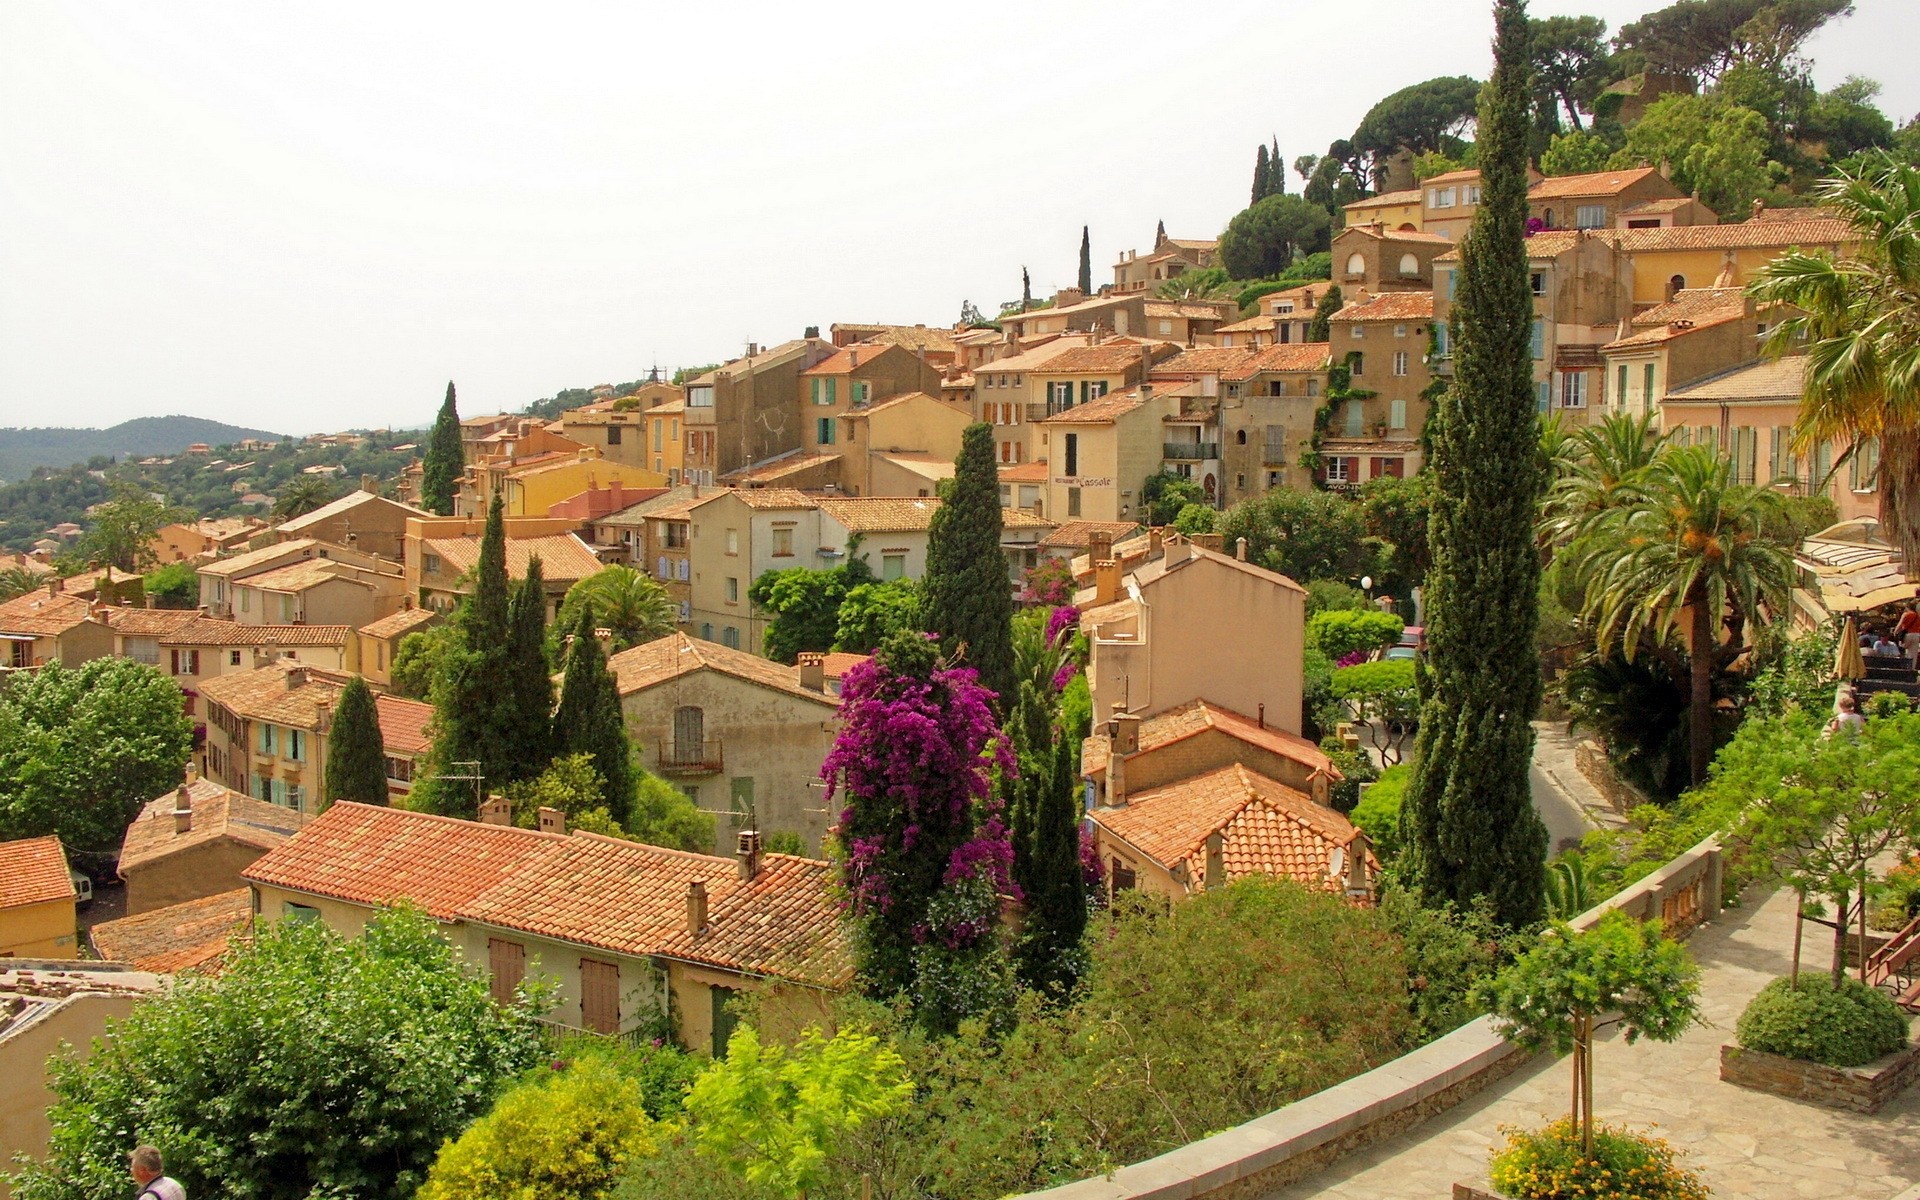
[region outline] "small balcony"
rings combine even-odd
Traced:
[[[1048,405],[1044,402],[1028,402],[1024,405],[1025,413],[1025,418],[1028,423],[1033,423],[1045,420],[1050,415]]]
[[[1194,462],[1219,459],[1219,442],[1163,442],[1163,458],[1172,461],[1190,461]]]
[[[667,741],[660,744],[657,751],[657,768],[660,774],[680,777],[719,774],[725,769],[721,740],[716,738],[696,741]]]

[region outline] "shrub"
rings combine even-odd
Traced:
[[[1312,579],[1304,583],[1307,592],[1306,611],[1309,617],[1328,611],[1347,609],[1365,609],[1369,607],[1365,594],[1360,589],[1336,580],[1324,579]]]
[[[1858,1067],[1905,1046],[1909,1021],[1889,996],[1852,978],[1843,978],[1837,987],[1826,975],[1801,975],[1796,981],[1784,976],[1769,983],[1752,1000],[1739,1018],[1735,1035],[1744,1048],[1837,1067]]]
[[[1377,781],[1360,793],[1358,803],[1349,814],[1351,821],[1366,833],[1373,844],[1377,856],[1384,862],[1397,855],[1399,848],[1399,826],[1401,805],[1412,770],[1411,764],[1399,764],[1387,768],[1381,772]]]
[[[481,1196],[576,1197],[585,1200],[606,1196],[629,1161],[650,1156],[657,1150],[639,1085],[602,1058],[588,1057],[566,1067],[543,1068],[505,1093],[490,1111],[456,1139],[443,1144],[417,1200],[461,1200]]]
[[[1664,1141],[1614,1126],[1595,1127],[1591,1154],[1582,1154],[1580,1133],[1571,1120],[1558,1120],[1535,1132],[1506,1127],[1507,1145],[1494,1154],[1489,1177],[1496,1188],[1517,1200],[1554,1200],[1576,1196],[1598,1200],[1706,1200],[1710,1192],[1696,1174],[1678,1166],[1676,1152]]]
[[[1372,652],[1394,644],[1404,630],[1404,624],[1399,617],[1372,609],[1342,609],[1317,613],[1308,621],[1308,636],[1329,657],[1339,660],[1355,652]]]
[[[1381,897],[1381,909],[1388,923],[1401,942],[1407,964],[1406,987],[1414,1019],[1411,1041],[1423,1043],[1451,1032],[1486,1011],[1478,996],[1478,986],[1493,976],[1507,954],[1505,939],[1513,936],[1495,921],[1486,900],[1465,912],[1450,904],[1436,908],[1425,907],[1416,894],[1404,888],[1388,887]]]
[[[1870,912],[1870,924],[1878,930],[1900,930],[1920,913],[1920,858],[1911,858],[1888,871],[1880,901]]]
[[[1353,812],[1359,803],[1361,785],[1379,779],[1380,770],[1363,750],[1349,750],[1338,736],[1331,734],[1321,740],[1320,746],[1344,777],[1330,786],[1329,805],[1343,814]]]

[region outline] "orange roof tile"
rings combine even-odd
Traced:
[[[1300,736],[1270,726],[1204,700],[1195,700],[1144,719],[1138,732],[1140,753],[1150,753],[1209,731],[1218,731],[1245,743],[1301,764],[1313,773],[1324,773],[1335,779],[1343,777],[1330,758],[1317,745]],[[1082,761],[1082,775],[1095,777],[1104,775],[1110,752],[1107,736],[1097,733],[1086,739]]]
[[[70,903],[77,897],[63,848],[56,836],[0,842],[0,910],[63,900]]]
[[[1029,462],[1000,466],[997,473],[1000,483],[1044,482],[1049,478],[1047,460],[1038,460]]]
[[[1753,362],[1700,378],[1669,390],[1661,403],[1798,402],[1803,396],[1805,357],[1789,356],[1779,359]]]
[[[178,804],[178,790],[168,792],[148,802],[128,827],[119,861],[120,872],[135,871],[156,861],[221,840],[266,851],[279,845],[305,825],[306,818],[293,810],[253,798],[204,778],[184,786],[193,813],[189,831],[178,834],[172,814]]]
[[[268,624],[254,625],[207,617],[200,617],[159,638],[162,645],[197,646],[344,646],[353,628],[345,625]]]
[[[1429,291],[1380,293],[1360,302],[1346,304],[1329,318],[1333,323],[1365,321],[1411,321],[1432,319],[1434,311],[1433,293]]]
[[[649,519],[668,520],[687,520],[692,507],[717,493],[711,488],[701,491],[690,485],[679,485],[661,494],[627,507],[600,519],[595,523],[626,527],[640,527]]]
[[[707,931],[694,937],[683,922],[669,931],[656,952],[660,955],[760,975],[791,979],[837,990],[849,986],[854,978],[850,948],[841,930],[833,867],[827,862],[769,853],[754,880],[735,884],[710,901]]]
[[[308,559],[263,571],[236,581],[236,585],[280,592],[301,592],[326,583],[338,580],[370,587],[371,583],[359,577],[357,573],[343,564],[327,559]]]
[[[803,450],[784,453],[777,457],[726,474],[723,479],[728,486],[750,483],[767,483],[783,479],[837,462],[841,456],[831,453],[808,453]]]
[[[117,634],[132,637],[156,637],[173,632],[197,619],[200,614],[194,609],[152,609],[118,606],[108,609],[107,620]]]
[[[1236,371],[1226,373],[1225,377],[1231,380],[1243,380],[1264,372],[1310,372],[1327,370],[1331,360],[1331,346],[1327,343],[1288,343],[1262,348]]]
[[[430,608],[412,608],[401,610],[361,627],[359,632],[369,637],[385,639],[396,639],[435,622],[442,614]]]
[[[1529,190],[1528,200],[1542,200],[1607,196],[1615,195],[1655,174],[1654,168],[1647,167],[1634,169],[1549,177],[1534,184]]]
[[[1744,312],[1745,290],[1737,287],[1723,288],[1682,288],[1667,302],[1636,313],[1630,323],[1635,326],[1660,326],[1679,320],[1695,320],[1719,318],[1731,312]]]
[[[982,364],[975,368],[976,376],[1005,373],[1015,373],[1038,369],[1068,351],[1086,346],[1090,339],[1089,335],[1081,333],[1070,333],[1052,339],[1018,354]]]
[[[1681,319],[1639,331],[1625,338],[1617,339],[1602,346],[1602,350],[1621,350],[1657,346],[1700,330],[1714,327],[1744,318],[1744,311],[1736,308],[1707,313],[1695,319]]]
[[[508,538],[505,544],[507,569],[510,579],[524,579],[530,559],[537,556],[541,559],[544,579],[550,583],[558,581],[576,581],[597,573],[603,565],[590,548],[576,535],[569,533],[526,538]],[[472,570],[478,563],[481,538],[476,536],[423,539],[425,549],[440,556],[449,566],[449,574],[457,576]]]
[[[430,745],[429,728],[435,712],[432,705],[394,695],[382,694],[375,697],[378,723],[385,751],[389,753],[410,756],[423,754]]]
[[[906,532],[926,532],[929,528],[934,514],[940,506],[939,500],[932,498],[865,497],[853,498],[819,499],[818,508],[853,533]]]
[[[1138,386],[1126,389],[1114,391],[1086,403],[1077,405],[1045,419],[1042,424],[1094,424],[1107,423],[1141,408],[1147,399]]]
[[[1845,220],[1814,216],[1801,219],[1760,220],[1731,224],[1692,226],[1620,231],[1621,244],[1627,251],[1639,253],[1707,249],[1772,248],[1839,246],[1859,239]]]
[[[1225,375],[1243,364],[1258,352],[1250,347],[1198,347],[1185,350],[1153,366],[1149,375],[1156,380],[1214,374]]]
[[[903,348],[896,345],[878,345],[862,343],[841,348],[819,363],[800,372],[802,377],[850,374],[861,367],[869,365],[891,351]]]
[[[0,603],[0,633],[39,636],[57,635],[88,620],[91,612],[90,602],[84,597],[67,594],[49,595],[43,588]]]
[[[203,564],[196,569],[198,574],[232,578],[239,578],[250,572],[264,570],[288,561],[319,555],[323,549],[338,549],[330,544],[312,538],[302,538],[278,543]]]
[[[1417,205],[1422,204],[1422,189],[1413,189],[1383,193],[1344,205],[1343,210],[1350,211],[1381,207]]]
[[[841,678],[854,667],[871,659],[870,655],[841,652],[830,652],[823,657],[823,672],[826,678]]]
[[[1030,372],[1042,374],[1075,373],[1117,373],[1139,364],[1146,358],[1166,358],[1177,349],[1170,343],[1159,343],[1157,354],[1154,346],[1130,341],[1118,343],[1109,341],[1096,346],[1084,346],[1072,348],[1042,364],[1028,368]],[[990,365],[986,369],[997,369]]]
[[[225,674],[200,682],[200,695],[244,717],[307,730],[316,730],[324,715],[331,713],[347,676],[283,660],[254,670]]]
[[[613,672],[619,694],[625,696],[701,670],[711,670],[762,686],[837,708],[838,698],[800,687],[797,670],[742,651],[677,632],[611,656],[607,666]]]
[[[1233,309],[1231,302],[1212,303],[1199,301],[1163,302],[1148,301],[1143,304],[1143,313],[1146,317],[1197,320],[1223,320]]]
[[[96,952],[105,960],[125,963],[137,969],[158,974],[172,974],[196,969],[217,970],[234,934],[247,928],[253,915],[250,889],[243,887],[215,895],[97,924],[88,932]]]
[[[730,497],[756,510],[786,510],[812,508],[816,499],[804,492],[791,488],[768,487],[764,488],[725,488],[714,491],[704,496],[698,503],[708,503],[723,497]]]
[[[1137,523],[1121,521],[1117,522],[1071,520],[1062,524],[1041,540],[1040,546],[1061,549],[1085,549],[1091,545],[1092,535],[1101,532],[1111,534],[1116,541],[1132,536],[1141,528]]]

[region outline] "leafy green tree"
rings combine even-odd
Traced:
[[[1140,492],[1140,506],[1148,525],[1161,526],[1172,524],[1183,509],[1192,504],[1205,504],[1206,496],[1203,487],[1197,482],[1171,471],[1163,469],[1144,479]]]
[[[199,585],[197,573],[191,564],[182,561],[155,568],[147,573],[144,580],[144,595],[153,601],[156,607],[174,610],[196,608],[199,598]]]
[[[1013,684],[1011,637],[1012,592],[1005,555],[1001,548],[1002,520],[991,427],[977,422],[966,428],[952,483],[943,490],[943,502],[931,520],[922,612],[927,630],[937,636],[945,653],[958,656],[978,673],[981,682],[1004,704],[1011,704]]]
[[[478,1196],[563,1197],[598,1200],[611,1194],[627,1163],[654,1155],[657,1147],[639,1083],[617,1071],[604,1057],[591,1056],[536,1072],[504,1093],[490,1110],[455,1139],[443,1145],[416,1197],[420,1200],[465,1200]]]
[[[1696,195],[1724,218],[1741,214],[1776,182],[1775,168],[1768,158],[1770,131],[1764,115],[1715,95],[1675,94],[1661,97],[1628,130],[1626,145],[1611,158],[1610,165],[1616,168],[1668,165],[1674,185]]]
[[[1433,564],[1426,577],[1427,653],[1414,775],[1403,811],[1407,872],[1429,903],[1467,907],[1486,896],[1502,924],[1518,928],[1540,918],[1547,833],[1532,805],[1529,775],[1541,681],[1533,663],[1540,569],[1532,531],[1543,486],[1527,337],[1532,315],[1525,244],[1530,35],[1522,0],[1497,0],[1494,74],[1484,94],[1477,127],[1483,196],[1465,244],[1454,316],[1455,378],[1431,417],[1434,489],[1429,535]]]
[[[1155,290],[1156,297],[1174,300],[1205,300],[1225,298],[1232,294],[1229,275],[1224,267],[1213,266],[1184,272],[1160,283]]]
[[[1836,162],[1864,152],[1887,148],[1895,144],[1894,125],[1874,103],[1881,90],[1877,82],[1851,74],[1839,85],[1814,100],[1799,132],[1806,139],[1821,142],[1826,160]]]
[[[1226,546],[1233,547],[1241,537],[1247,538],[1249,560],[1297,580],[1357,580],[1374,568],[1376,560],[1367,543],[1361,506],[1343,497],[1324,491],[1304,492],[1282,489],[1238,503],[1223,514],[1219,526]]]
[[[1591,929],[1577,933],[1560,924],[1549,929],[1531,949],[1493,979],[1483,993],[1504,1035],[1526,1048],[1574,1054],[1572,1121],[1580,1127],[1583,1151],[1592,1152],[1593,1112],[1592,1043],[1596,1022],[1615,1013],[1629,1045],[1643,1036],[1670,1043],[1698,1020],[1699,970],[1682,945],[1665,936],[1659,919],[1640,923],[1615,910],[1602,917]]]
[[[1180,508],[1173,522],[1174,528],[1184,535],[1190,536],[1216,532],[1220,519],[1219,511],[1204,503],[1187,503]]]
[[[540,558],[532,557],[524,577],[514,588],[510,601],[508,635],[498,697],[502,727],[509,740],[507,751],[511,778],[528,778],[542,771],[554,752],[553,720],[554,712],[552,677],[545,649],[546,596]]]
[[[1403,632],[1404,622],[1397,616],[1369,608],[1356,609],[1340,609],[1320,612],[1309,618],[1307,633],[1309,639],[1324,653],[1336,660],[1358,653],[1369,654],[1393,645]]]
[[[589,610],[594,627],[608,629],[612,635],[611,652],[616,653],[674,632],[677,621],[677,610],[662,586],[644,572],[622,564],[612,564],[574,583],[568,590],[552,628],[551,659],[560,662],[559,636],[574,629],[582,608]]]
[[[1794,575],[1788,550],[1766,536],[1781,501],[1770,488],[1732,484],[1731,464],[1703,445],[1669,450],[1655,458],[1636,497],[1604,512],[1568,551],[1585,592],[1584,615],[1592,624],[1597,647],[1618,650],[1630,660],[1643,648],[1670,645],[1684,618],[1692,782],[1704,783],[1713,751],[1713,681],[1715,669],[1729,664],[1746,651],[1747,625],[1768,611],[1781,612]]]
[[[1300,197],[1278,194],[1264,198],[1230,220],[1219,241],[1219,261],[1232,279],[1256,279],[1283,272],[1297,257],[1326,249],[1331,235],[1331,220],[1324,208]]]
[[[711,853],[715,846],[715,822],[712,816],[699,810],[686,794],[663,779],[650,773],[642,773],[639,778],[634,808],[625,824],[626,831],[634,839],[651,844],[693,852]],[[770,841],[768,849],[776,849]]]
[[[445,398],[430,432],[422,462],[421,503],[428,511],[443,516],[453,514],[453,503],[464,468],[464,454],[454,384],[449,380]]]
[[[1796,55],[1805,41],[1828,21],[1851,10],[1851,0],[1679,0],[1622,27],[1615,42],[1647,71],[1685,75],[1702,84],[1716,79],[1728,69],[1745,62],[1778,72]]]
[[[302,474],[290,480],[279,492],[272,509],[272,516],[277,520],[284,521],[305,515],[328,504],[336,498],[335,487],[324,476]]]
[[[1080,247],[1077,283],[1082,294],[1090,296],[1093,292],[1091,267],[1089,227],[1083,225],[1083,235]]]
[[[1355,152],[1371,157],[1377,168],[1397,150],[1406,150],[1416,155],[1430,151],[1447,152],[1459,149],[1459,134],[1473,121],[1481,85],[1469,76],[1438,77],[1403,88],[1380,100],[1366,113],[1351,140]]]
[[[1832,899],[1837,916],[1831,972],[1836,987],[1842,978],[1848,939],[1846,916],[1850,900],[1868,886],[1872,863],[1887,851],[1909,851],[1920,838],[1920,714],[1873,718],[1857,731],[1827,733],[1817,718],[1800,711],[1780,718],[1747,720],[1715,761],[1713,777],[1698,799],[1709,809],[1734,814],[1734,836],[1799,894],[1792,973],[1797,979],[1800,961],[1800,915],[1810,894]]]
[[[552,718],[552,743],[557,753],[590,756],[592,768],[603,781],[606,804],[614,819],[625,824],[634,814],[635,780],[632,749],[615,680],[595,636],[591,613],[583,607],[576,617],[566,655],[559,705]]]
[[[68,1054],[52,1060],[52,1134],[46,1159],[26,1164],[15,1190],[25,1200],[71,1200],[116,1194],[125,1189],[128,1145],[146,1141],[166,1148],[169,1172],[192,1193],[250,1200],[304,1200],[315,1195],[400,1199],[414,1195],[441,1145],[486,1112],[507,1082],[543,1057],[536,1015],[546,1003],[537,993],[505,1006],[493,1002],[485,977],[463,966],[426,916],[405,909],[375,916],[362,936],[349,941],[319,922],[275,921],[233,951],[219,976],[181,976],[167,993],[139,1003],[84,1060]]]
[[[555,809],[565,815],[571,825],[579,825],[597,813],[611,829],[606,832],[620,833],[619,823],[609,810],[604,781],[591,754],[570,753],[556,756],[534,777],[509,783],[498,789],[499,794],[511,802],[513,823],[520,828],[537,828],[540,809]]]
[[[1413,588],[1420,586],[1432,561],[1427,532],[1432,500],[1432,477],[1423,472],[1406,478],[1385,476],[1368,481],[1361,487],[1360,502],[1366,533],[1389,549],[1386,577],[1376,582],[1379,587],[1405,599]]]
[[[336,703],[328,733],[325,799],[330,802],[342,800],[384,806],[388,801],[384,748],[375,699],[362,676],[353,675],[344,686]]]
[[[457,632],[451,625],[441,624],[406,634],[396,646],[390,672],[393,690],[400,696],[417,700],[429,700],[446,651],[457,641]]]
[[[748,600],[757,608],[773,615],[764,638],[764,653],[775,661],[792,664],[800,653],[832,650],[838,634],[842,606],[851,590],[874,581],[872,570],[856,544],[849,547],[846,562],[827,570],[797,567],[765,572],[749,585]]]
[[[1595,133],[1577,130],[1555,134],[1540,161],[1540,170],[1549,177],[1592,173],[1604,170],[1614,150],[1605,140]]]
[[[148,802],[177,786],[183,775],[193,738],[193,722],[185,714],[180,687],[156,669],[124,658],[100,658],[71,670],[54,661],[0,688],[0,842],[56,834],[70,851],[110,852],[120,844],[127,826]]]
[[[144,571],[155,564],[153,540],[157,532],[168,523],[192,518],[190,513],[153,497],[131,483],[115,484],[111,498],[93,507],[87,519],[92,525],[76,543],[75,553],[84,563],[106,565],[127,572]]]
[[[810,1028],[792,1048],[762,1044],[752,1026],[741,1026],[732,1033],[725,1058],[712,1064],[697,1080],[686,1101],[693,1137],[701,1151],[747,1181],[780,1196],[802,1197],[824,1185],[828,1155],[849,1132],[904,1110],[913,1095],[914,1085],[899,1054],[872,1034],[858,1029],[841,1029],[829,1039]]]
[[[1335,669],[1332,676],[1334,695],[1352,706],[1356,716],[1367,724],[1369,742],[1385,765],[1392,766],[1402,762],[1402,749],[1410,724],[1419,713],[1419,699],[1415,686],[1414,663],[1408,660],[1379,660]]]
[[[1794,250],[1768,263],[1750,288],[1757,302],[1782,304],[1786,314],[1768,334],[1765,347],[1770,356],[1805,353],[1804,389],[1794,431],[1801,450],[1823,441],[1861,442],[1873,438],[1879,448],[1878,499],[1880,522],[1907,562],[1920,562],[1920,386],[1920,242],[1920,168],[1886,157],[1857,172],[1842,172],[1815,190],[1819,200],[1849,222],[1854,247],[1843,257]]]
[[[832,649],[836,651],[869,654],[893,634],[918,628],[922,601],[919,584],[905,578],[890,581],[861,583],[849,588],[840,606]]]
[[[1313,318],[1309,325],[1307,337],[1308,342],[1324,344],[1330,340],[1330,319],[1345,305],[1341,289],[1336,285],[1328,288],[1315,307]]]
[[[1532,38],[1531,56],[1536,87],[1566,116],[1574,131],[1582,130],[1581,111],[1590,111],[1596,97],[1614,75],[1605,40],[1606,23],[1597,17],[1560,15],[1529,21]],[[1546,115],[1558,118],[1553,106]]]

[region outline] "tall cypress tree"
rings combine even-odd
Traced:
[[[1081,973],[1080,944],[1088,919],[1088,896],[1080,857],[1079,824],[1081,812],[1070,738],[1056,736],[1031,765],[1034,773],[1031,844],[1028,854],[1029,883],[1022,887],[1027,898],[1019,958],[1020,976],[1030,986],[1059,996],[1071,990]]]
[[[545,654],[545,589],[540,559],[530,559],[525,577],[514,589],[509,604],[509,615],[499,707],[511,778],[530,779],[544,770],[554,753],[552,734],[553,694],[550,670]]]
[[[1483,197],[1464,245],[1453,323],[1455,374],[1431,421],[1434,487],[1429,532],[1432,566],[1426,578],[1428,658],[1422,676],[1422,710],[1414,764],[1402,818],[1408,872],[1429,904],[1489,898],[1499,920],[1514,928],[1540,918],[1547,834],[1531,803],[1529,771],[1542,682],[1534,643],[1540,568],[1533,534],[1545,474],[1539,458],[1529,345],[1532,310],[1524,245],[1530,100],[1529,31],[1524,0],[1496,0],[1495,70],[1482,95],[1477,127]]]
[[[457,411],[454,382],[449,381],[445,397],[429,436],[422,464],[421,503],[428,511],[438,515],[450,515],[453,510],[453,501],[464,466],[460,421]]]
[[[1309,325],[1307,340],[1311,343],[1327,343],[1330,339],[1330,319],[1344,304],[1342,292],[1336,284],[1327,288],[1315,309],[1313,318]]]
[[[448,815],[475,816],[477,807],[472,782],[442,781],[434,777],[446,773],[468,774],[476,763],[485,791],[520,778],[512,742],[511,718],[504,703],[510,602],[506,564],[503,503],[497,494],[490,506],[475,574],[475,589],[455,613],[452,645],[445,650],[432,693],[435,708],[432,771],[414,790],[413,801],[421,807]]]
[[[553,720],[553,742],[558,754],[589,753],[604,784],[609,813],[624,826],[631,816],[635,795],[636,779],[629,736],[626,731],[616,683],[596,638],[591,610],[582,608],[567,651],[559,705]]]
[[[1015,701],[1012,638],[1012,594],[1006,558],[1001,548],[1002,520],[991,427],[981,422],[966,427],[955,475],[931,521],[923,609],[926,630],[938,636],[944,653],[963,653],[964,664],[978,671],[981,683],[995,693],[997,710],[1005,713]]]
[[[1254,171],[1250,204],[1256,204],[1270,192],[1270,163],[1267,146],[1263,143],[1258,147]]]
[[[1022,289],[1021,312],[1026,312],[1030,310],[1032,304],[1031,285],[1029,271],[1023,265],[1022,270]]]
[[[1286,169],[1281,157],[1277,142],[1277,135],[1273,135],[1269,158],[1269,194],[1285,194]]]
[[[1090,232],[1088,226],[1083,225],[1083,237],[1079,252],[1078,287],[1083,295],[1092,295],[1091,259],[1090,254]]]
[[[383,738],[379,726],[375,698],[362,677],[354,674],[348,681],[337,700],[329,729],[324,791],[326,801],[350,801],[385,806],[388,802]]]

